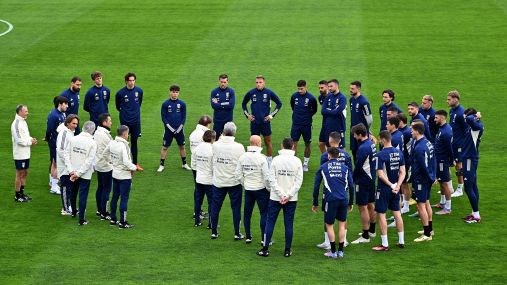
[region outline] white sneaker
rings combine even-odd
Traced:
[[[164,171],[165,167],[166,166],[160,165],[157,170],[158,173],[159,171],[159,173]]]
[[[409,212],[410,211],[409,207],[402,207],[401,212],[400,210],[401,214],[405,214]]]
[[[344,246],[344,247],[348,247],[350,243],[346,240],[345,239]]]
[[[50,189],[50,193],[53,194],[60,195],[61,193],[59,187],[57,186],[58,187],[53,187]]]
[[[424,230],[421,230],[416,233],[423,235],[424,235]],[[434,231],[432,231],[430,232],[431,236],[434,236]]]
[[[415,242],[431,241],[432,240],[432,236],[425,236],[424,234],[422,235],[418,238],[414,239],[414,243]]]
[[[319,248],[322,249],[329,250],[331,249],[330,244],[324,242],[320,244],[315,245]]]
[[[361,236],[362,237],[360,237],[357,239],[351,242],[351,244],[369,243],[370,241],[369,237],[368,239],[366,239]]]
[[[373,238],[376,237],[376,233],[374,233],[368,232],[370,238],[371,237]],[[362,232],[361,232],[357,234],[359,235],[357,236],[362,236]]]
[[[70,215],[72,214],[64,209],[61,209],[61,215],[64,216]]]
[[[308,170],[308,165],[304,164],[306,165],[303,165],[303,170],[304,172],[308,172],[309,168]]]
[[[388,228],[391,228],[396,227],[396,222],[394,221],[387,225]]]
[[[184,169],[188,171],[193,170],[187,165],[189,164],[183,164],[182,167],[182,169]]]
[[[451,194],[451,197],[456,198],[454,197],[459,197],[463,195],[463,192],[459,187],[455,192]]]

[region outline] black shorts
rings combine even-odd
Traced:
[[[15,164],[16,171],[17,170],[22,170],[29,169],[29,164],[30,160],[29,159],[26,159],[22,160],[14,160]]]

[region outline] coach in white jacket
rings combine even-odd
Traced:
[[[238,240],[243,239],[243,235],[239,231],[241,216],[242,190],[241,185],[235,174],[237,165],[239,158],[245,151],[243,145],[235,142],[236,126],[233,122],[229,122],[224,125],[224,129],[222,135],[218,141],[213,144],[213,202],[210,215],[210,219],[212,232],[211,238],[216,239],[219,235],[217,229],[220,211],[226,195],[229,194],[233,216],[233,222],[235,235],[233,239]]]
[[[129,128],[122,124],[117,131],[117,135],[113,141],[111,141],[105,149],[103,155],[106,156],[110,156],[113,167],[112,178],[113,176],[113,193],[110,204],[111,212],[110,214],[111,218],[110,224],[114,225],[118,224],[121,229],[122,228],[128,229],[134,227],[127,220],[127,210],[129,195],[131,189],[132,179],[132,174],[136,171],[137,167],[132,162],[131,150],[128,144]],[[120,222],[118,223],[116,213],[118,199],[120,199]]]
[[[37,144],[37,140],[31,137],[27,126],[26,119],[28,116],[28,109],[26,105],[18,105],[16,108],[16,113],[15,118],[11,125],[11,130],[13,150],[13,156],[16,170],[15,187],[15,195],[14,200],[17,202],[26,202],[32,199],[24,193],[24,189],[28,172],[31,152],[31,146]]]
[[[250,138],[250,146],[247,147],[247,152],[240,157],[236,170],[236,177],[239,179],[245,190],[244,211],[244,224],[246,239],[245,238],[246,243],[252,243],[251,226],[251,218],[255,202],[257,202],[260,214],[260,221],[261,237],[263,239],[266,222],[266,217],[269,201],[270,194],[269,190],[271,185],[274,185],[274,180],[270,178],[269,169],[266,156],[261,153],[262,149],[261,147],[262,141],[260,136],[256,135],[252,135]]]
[[[96,215],[100,217],[101,220],[110,220],[110,216],[107,210],[107,203],[108,203],[112,185],[112,172],[113,168],[110,157],[109,155],[103,155],[103,153],[108,144],[113,140],[110,134],[110,129],[112,125],[111,115],[107,113],[103,113],[98,116],[98,121],[100,125],[97,128],[94,134],[94,139],[97,144],[97,153],[96,157],[95,168],[97,175],[97,189],[95,194],[97,210]]]
[[[206,130],[203,135],[203,142],[194,149],[191,159],[191,163],[195,169],[196,175],[195,181],[194,202],[194,226],[201,226],[201,217],[200,217],[202,202],[203,204],[204,195],[206,195],[208,203],[208,210],[211,210],[212,196],[213,163],[213,153],[212,144],[215,142],[216,134],[213,130]],[[208,228],[212,227],[211,226],[208,220]]]
[[[290,138],[285,138],[282,143],[282,150],[279,151],[279,155],[274,158],[271,166],[270,171],[277,184],[271,190],[270,198],[267,217],[265,235],[263,248],[256,253],[261,256],[269,256],[269,246],[277,218],[281,209],[283,209],[285,230],[285,249],[284,256],[289,258],[292,254],[291,248],[293,233],[293,223],[298,197],[298,193],[303,181],[303,172],[301,160],[295,156],[295,152],[292,149],[294,141]]]
[[[59,179],[60,183],[60,191],[62,203],[61,215],[71,215],[70,204],[71,189],[73,182],[70,181],[69,173],[65,164],[65,154],[68,150],[68,146],[71,138],[74,137],[75,130],[79,124],[79,119],[77,115],[73,114],[67,116],[63,124],[62,124],[57,128],[58,134],[56,144],[56,153],[57,175]]]
[[[79,192],[79,225],[85,225],[89,223],[85,220],[85,213],[90,183],[93,172],[93,162],[94,162],[97,149],[97,145],[92,136],[95,130],[95,123],[88,121],[83,124],[83,130],[79,135],[72,137],[69,141],[68,148],[65,154],[65,164],[69,173],[72,182],[71,198],[72,216],[75,217],[77,213],[76,200]]]

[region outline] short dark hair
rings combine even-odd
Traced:
[[[464,113],[467,117],[469,115],[473,115],[477,114],[477,110],[475,108],[471,107],[469,108],[467,108],[464,112]]]
[[[228,79],[228,75],[226,74],[220,74],[218,78],[221,79]]]
[[[387,90],[383,90],[382,94],[387,93],[392,100],[393,102],[395,98],[395,93],[394,91],[390,89],[385,89]]]
[[[212,123],[212,118],[208,115],[205,115],[201,116],[198,122],[199,125],[206,126]]]
[[[283,139],[282,143],[283,149],[292,149],[293,145],[293,143],[294,143],[292,138],[288,137],[287,137]]]
[[[74,76],[71,78],[71,82],[74,83],[78,81],[82,81],[80,77],[78,76]]]
[[[367,136],[367,131],[366,126],[362,123],[360,123],[352,127],[351,132],[354,134],[362,136]]]
[[[328,154],[333,158],[335,159],[339,157],[340,152],[338,148],[336,147],[328,147],[327,150]]]
[[[131,72],[129,72],[124,76],[124,80],[127,81],[128,81],[130,77],[134,77],[134,79],[137,79],[135,73]]]
[[[329,83],[337,83],[335,84],[339,85],[339,81],[336,79],[332,79],[327,82]]]
[[[79,123],[79,117],[75,114],[71,114],[67,116],[64,123],[65,126],[69,125],[74,119],[77,119],[78,121],[78,125]]]
[[[216,137],[216,132],[213,130],[208,130],[204,132],[203,136],[203,140],[204,142],[208,142],[208,143],[215,139]]]
[[[68,99],[66,97],[60,96],[55,96],[53,100],[55,108],[57,108],[60,104],[67,103],[68,105]]]
[[[306,82],[305,80],[300,80],[298,81],[297,82],[297,87],[305,87],[307,83]]]
[[[340,144],[341,140],[341,136],[339,132],[334,131],[329,134],[329,139],[331,139],[334,143],[339,144]]]
[[[103,77],[103,74],[99,71],[95,71],[91,73],[91,79],[94,80],[99,77]]]
[[[398,114],[399,113],[397,108],[393,106],[389,106],[391,107],[388,107],[387,111],[394,112]]]
[[[392,125],[393,125],[397,128],[398,128],[400,123],[400,119],[396,116],[394,116],[390,118],[389,117],[388,122]]]
[[[439,115],[443,116],[447,118],[447,112],[444,110],[437,110],[435,113],[435,115]]]
[[[384,130],[380,132],[379,137],[382,141],[382,139],[389,142],[391,141],[391,133],[389,132],[390,131]]]
[[[109,117],[110,117],[112,116],[108,113],[103,113],[98,116],[99,127],[100,126],[102,126],[104,122],[106,122]]]
[[[361,82],[359,81],[354,81],[349,84],[353,85],[357,86],[355,87],[361,88]]]
[[[169,91],[180,91],[180,87],[177,85],[172,85],[169,87]]]
[[[320,85],[325,84],[323,85],[327,85],[328,81],[326,80],[320,80],[318,84]]]
[[[407,124],[408,121],[407,118],[406,114],[402,113],[399,113],[397,116],[400,120],[402,122],[405,124]]]
[[[413,101],[413,102],[408,103],[408,106],[410,106],[414,107],[419,108],[419,106],[417,102]]]
[[[122,136],[125,132],[129,132],[129,127],[125,125],[120,125],[117,130],[117,134],[118,136]]]
[[[412,130],[418,131],[417,132],[420,134],[424,134],[425,132],[425,128],[424,123],[420,120],[414,120],[411,126]]]
[[[24,107],[28,107],[26,105],[20,104],[16,106],[16,114],[20,114],[19,113]]]

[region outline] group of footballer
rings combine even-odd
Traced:
[[[479,156],[478,149],[483,130],[480,113],[472,108],[465,109],[460,103],[460,93],[451,90],[446,96],[450,111],[432,109],[433,97],[425,94],[420,105],[415,102],[408,103],[407,112],[411,119],[394,103],[395,93],[388,89],[382,92],[383,104],[378,108],[381,125],[379,136],[374,136],[370,129],[373,119],[369,102],[361,92],[361,82],[353,81],[349,87],[350,136],[349,147],[352,157],[346,152],[347,98],[340,90],[338,79],[320,81],[318,98],[308,92],[305,80],[297,81],[297,91],[290,98],[292,113],[292,124],[289,137],[284,140],[278,156],[274,160],[271,138],[271,122],[283,106],[277,94],[265,86],[265,78],[260,75],[256,77],[256,87],[246,93],[241,104],[244,115],[250,122],[251,139],[246,153],[243,146],[234,141],[236,130],[233,116],[236,98],[234,90],[228,86],[228,75],[222,74],[218,77],[219,85],[209,95],[214,117],[202,116],[189,138],[192,158],[190,167],[186,160],[184,125],[186,121],[186,103],[179,98],[180,86],[172,85],[169,89],[169,98],[161,106],[161,117],[165,128],[158,172],[163,172],[168,148],[175,138],[178,145],[183,169],[193,171],[195,184],[194,197],[194,224],[199,227],[207,214],[201,208],[205,194],[208,199],[209,223],[213,239],[218,237],[218,217],[225,195],[229,194],[233,210],[235,241],[246,238],[238,231],[241,219],[242,187],[244,191],[244,220],[247,243],[252,243],[250,221],[255,203],[259,206],[261,235],[263,247],[257,254],[261,256],[268,256],[271,235],[280,209],[284,212],[286,242],[284,256],[291,256],[292,227],[298,192],[303,179],[303,173],[309,170],[313,117],[321,105],[322,124],[319,136],[319,148],[322,154],[320,167],[315,175],[312,211],[317,212],[321,185],[325,240],[318,247],[328,250],[325,255],[332,258],[343,257],[343,249],[347,244],[347,212],[351,211],[355,202],[359,209],[362,231],[352,244],[367,243],[376,236],[375,229],[378,219],[381,233],[381,244],[372,248],[377,251],[388,251],[387,227],[397,227],[399,248],[405,247],[402,215],[409,212],[410,203],[417,203],[417,212],[411,215],[420,217],[423,228],[414,242],[430,241],[434,234],[432,222],[433,208],[441,208],[434,214],[445,215],[451,214],[451,198],[461,196],[465,190],[472,207],[472,213],[463,218],[468,224],[481,222],[478,205],[479,198],[476,175]],[[72,78],[70,88],[54,99],[55,109],[49,114],[45,139],[50,147],[50,178],[51,192],[62,195],[62,214],[80,215],[80,225],[87,224],[84,216],[91,172],[96,171],[99,181],[96,195],[98,216],[124,228],[132,227],[126,220],[126,211],[131,182],[131,172],[143,169],[137,162],[137,141],[141,134],[140,110],[143,97],[143,90],[135,85],[136,75],[130,72],[125,75],[125,86],[116,93],[116,108],[119,112],[121,125],[116,139],[123,144],[121,163],[111,152],[109,131],[112,124],[108,109],[110,90],[102,84],[102,73],[94,72],[91,76],[94,84],[85,95],[84,108],[90,115],[90,121],[84,124],[95,145],[92,155],[77,160],[75,170],[70,167],[58,167],[58,146],[67,147],[68,143],[61,143],[63,134],[79,135],[79,92],[83,81],[78,77]],[[16,201],[25,202],[31,199],[24,191],[29,159],[29,146],[38,142],[29,136],[25,120],[28,114],[27,106],[19,105],[16,110],[17,114],[11,128],[16,168]],[[434,206],[429,202],[431,186],[437,182],[440,186],[441,201]],[[303,164],[295,155],[301,136],[305,143]],[[450,169],[455,165],[458,182],[457,190],[453,190]],[[63,165],[73,151],[61,149]],[[333,224],[338,219],[339,232],[337,249]],[[112,185],[114,185],[111,211],[106,210]],[[116,222],[116,203],[120,197],[120,221]],[[388,226],[387,209],[393,213],[392,221]],[[262,137],[266,148],[266,155],[261,154]],[[75,201],[78,190],[80,201],[78,209]],[[88,180],[88,184],[76,183],[80,179]],[[69,205],[66,195],[74,199]],[[85,147],[75,151],[82,154]],[[130,149],[127,143],[130,134]]]

